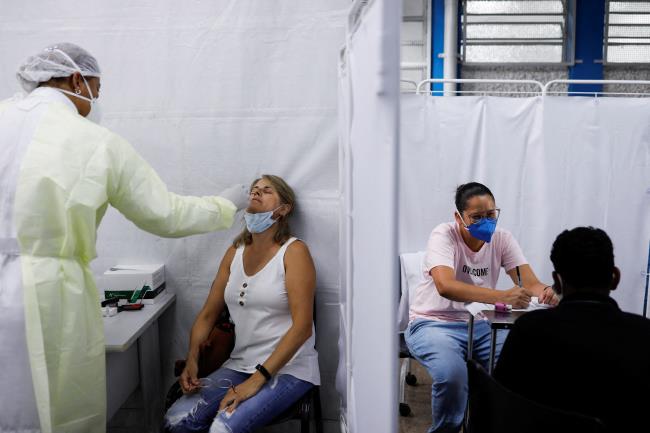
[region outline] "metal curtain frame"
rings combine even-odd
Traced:
[[[568,93],[578,93],[572,90],[549,92],[550,87],[555,84],[584,85],[591,85],[595,84],[600,85],[612,84],[633,85],[646,85],[650,86],[650,80],[582,80],[560,79],[547,82],[543,87],[542,96],[548,96],[549,94]],[[615,92],[583,92],[587,94],[599,95],[620,94]],[[629,95],[650,95],[650,88],[648,93],[625,93]]]
[[[415,94],[422,94],[421,89],[424,84],[431,83],[455,83],[462,84],[466,83],[485,84],[493,83],[506,84],[528,84],[533,85],[539,88],[539,90],[523,93],[537,93],[542,94],[544,85],[541,82],[534,80],[499,79],[429,79],[421,81],[417,86]]]
[[[548,96],[553,94],[576,93],[581,93],[567,90],[557,91],[549,91],[550,87],[558,84],[581,85],[597,84],[602,85],[612,84],[631,85],[645,85],[650,86],[650,80],[580,80],[562,79],[552,80],[544,84],[536,80],[498,79],[437,79],[433,78],[424,80],[417,84],[415,94],[423,94],[422,88],[425,84],[434,83],[444,83],[446,82],[464,84],[464,83],[483,84],[527,84],[535,86],[539,89],[526,92],[478,91],[459,91],[456,93],[518,93],[539,94],[543,96]],[[600,95],[604,96],[611,95],[650,95],[650,88],[647,93],[631,92],[627,93],[617,92],[582,92],[586,95]],[[433,93],[433,89],[426,92]]]

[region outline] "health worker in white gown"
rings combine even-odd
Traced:
[[[204,197],[180,196],[170,192],[155,172],[122,137],[88,119],[97,119],[100,73],[97,61],[87,51],[73,44],[63,43],[48,48],[27,59],[16,75],[29,95],[0,102],[0,432],[103,433],[106,428],[105,347],[98,293],[88,264],[96,257],[96,230],[109,204],[142,229],[159,236],[178,237],[208,232],[231,227],[236,210],[247,205],[248,187],[236,184],[218,196]]]

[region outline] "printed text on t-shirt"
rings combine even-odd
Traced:
[[[488,269],[490,268],[473,268],[466,266],[468,265],[463,265],[462,270],[462,272],[474,276],[482,277],[486,277],[488,274]]]

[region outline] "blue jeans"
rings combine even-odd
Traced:
[[[466,358],[468,346],[468,326],[466,322],[443,322],[421,319],[417,319],[410,323],[404,334],[407,345],[411,353],[428,371],[432,379],[432,425],[428,432],[457,432],[462,424],[468,396]],[[486,320],[475,320],[474,325],[473,357],[486,367],[489,361],[491,339],[490,326]],[[497,331],[495,355],[496,357],[500,352],[508,331]]]
[[[225,411],[218,413],[219,406],[228,389],[220,388],[203,388],[198,393],[184,395],[171,406],[165,416],[165,428],[172,433],[200,432],[221,433],[247,433],[257,428],[265,425],[288,408],[309,390],[314,385],[290,375],[284,374],[275,377],[264,385],[254,396],[243,402],[230,414]],[[222,379],[228,379],[236,386],[249,378],[250,374],[239,372],[225,368],[221,368],[207,376],[216,382]]]

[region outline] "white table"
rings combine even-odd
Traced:
[[[159,342],[158,319],[175,300],[175,294],[163,293],[155,304],[149,304],[139,311],[123,311],[112,317],[104,317],[106,353],[107,397],[107,420],[110,420],[131,394],[140,385],[144,404],[146,432],[159,432],[163,408],[163,397]]]

